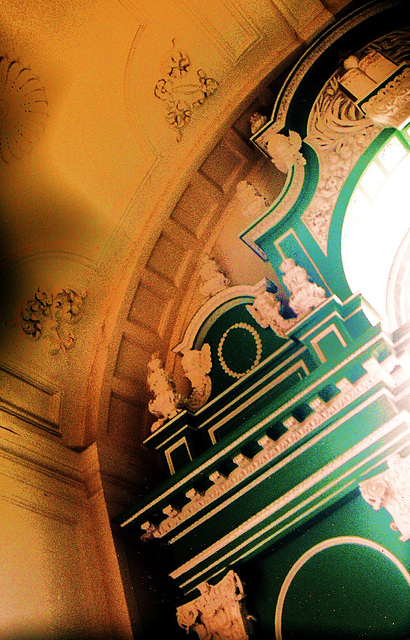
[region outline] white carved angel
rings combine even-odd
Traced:
[[[266,328],[270,327],[278,336],[284,338],[286,337],[286,333],[291,327],[295,323],[295,319],[286,319],[281,316],[280,313],[281,304],[274,294],[268,291],[264,291],[256,296],[252,305],[246,305],[246,308],[251,315],[262,328]]]
[[[296,164],[303,165],[307,163],[300,151],[302,140],[299,134],[294,131],[290,131],[288,136],[274,132],[270,133],[266,145],[266,149],[272,161],[279,170],[286,173]]]
[[[205,343],[200,350],[193,349],[184,351],[182,358],[182,365],[185,375],[190,381],[192,386],[192,390],[187,400],[187,408],[194,412],[203,406],[209,398],[212,388],[211,380],[209,374],[212,368],[211,348],[209,344]]]
[[[207,255],[201,256],[202,266],[199,273],[202,283],[199,288],[199,293],[205,297],[210,297],[223,290],[229,286],[229,280],[221,271],[215,259],[211,258]]]
[[[148,364],[148,373],[147,380],[150,391],[154,393],[154,398],[149,401],[148,407],[150,412],[159,419],[152,425],[151,430],[154,431],[160,427],[168,419],[175,416],[178,411],[178,407],[180,400],[180,395],[175,392],[173,384],[164,369],[158,353],[153,353]]]

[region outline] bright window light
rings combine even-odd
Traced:
[[[360,292],[386,323],[387,321],[386,297],[390,270],[399,247],[410,227],[410,154],[399,138],[395,136],[383,147],[369,165],[359,181],[353,193],[346,211],[342,235],[342,258],[347,280],[353,292]]]

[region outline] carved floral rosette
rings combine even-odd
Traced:
[[[190,122],[193,110],[202,106],[206,98],[213,94],[218,87],[218,82],[214,79],[207,76],[206,72],[202,69],[197,70],[195,79],[186,80],[185,76],[191,73],[191,61],[187,53],[177,48],[173,39],[173,47],[163,61],[163,75],[157,82],[154,88],[154,96],[163,102],[165,110],[165,119],[169,126],[177,131],[177,141],[181,140],[183,128]]]

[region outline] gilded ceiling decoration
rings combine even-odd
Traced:
[[[174,39],[172,48],[164,61],[163,68],[164,74],[155,85],[154,96],[163,101],[165,110],[165,118],[168,125],[177,131],[177,141],[181,140],[183,128],[190,122],[193,110],[202,106],[206,98],[213,94],[218,87],[218,83],[215,79],[208,77],[204,70],[200,69],[196,71],[197,78],[193,78],[191,61],[187,53],[176,48]]]
[[[3,162],[8,163],[14,159],[18,159],[30,151],[40,138],[45,128],[48,115],[48,103],[44,89],[38,77],[34,76],[30,68],[24,66],[17,60],[10,60],[3,55],[0,59],[0,156]]]

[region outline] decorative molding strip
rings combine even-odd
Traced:
[[[73,347],[75,340],[70,327],[79,320],[82,312],[82,308],[86,293],[79,293],[73,289],[62,289],[54,293],[47,293],[39,288],[33,300],[29,300],[25,309],[21,312],[22,320],[21,325],[23,330],[31,339],[36,340],[47,338],[50,342],[50,353],[54,355],[61,351],[65,351]]]
[[[14,159],[19,159],[25,154],[30,152],[32,148],[39,140],[45,128],[48,116],[48,103],[44,89],[38,77],[34,76],[30,68],[24,66],[17,60],[10,61],[7,57],[0,56],[0,116],[1,120],[0,137],[0,156],[3,162],[8,163]]]
[[[174,39],[172,40],[173,46],[164,62],[164,77],[160,78],[154,87],[154,96],[163,101],[165,109],[165,119],[169,126],[177,131],[177,141],[182,140],[182,129],[187,126],[191,118],[193,109],[201,107],[207,97],[213,94],[218,87],[218,82],[214,79],[208,77],[203,69],[197,70],[197,82],[189,83],[182,79],[191,71],[191,62],[187,53],[176,48]]]
[[[61,390],[47,380],[43,380],[37,374],[24,372],[14,365],[2,363],[0,367],[0,411],[24,423],[28,423],[41,429],[60,435]]]
[[[143,527],[146,532],[149,526],[149,535],[144,532],[144,538],[161,538],[226,494],[270,463],[279,455],[330,419],[336,415],[356,399],[363,395],[382,379],[383,371],[379,364],[379,371],[375,370],[362,376],[356,383],[352,384],[347,379],[343,379],[336,383],[340,393],[326,403],[317,397],[309,403],[313,412],[301,423],[297,422],[294,418],[285,425],[290,430],[275,442],[265,434],[257,442],[263,448],[251,460],[241,454],[233,458],[237,467],[226,477],[219,475],[213,485],[207,489],[203,495],[197,493],[193,494],[188,491],[186,495],[190,501],[182,507],[180,511],[175,511],[154,528],[147,522]],[[173,540],[175,540],[187,533],[186,529]]]
[[[329,463],[298,485],[260,511],[212,545],[186,562],[169,575],[176,580],[192,569],[213,556],[235,540],[239,539],[243,534],[248,533],[247,540],[238,546],[242,547],[248,545],[265,533],[265,530],[255,532],[253,536],[249,537],[250,531],[283,507],[338,469],[379,440],[384,439],[386,435],[395,429],[405,420],[409,425],[409,414],[403,411],[355,445]],[[180,586],[185,586],[190,582],[198,577],[202,572],[194,578],[190,578]],[[235,552],[230,550],[221,561],[226,561],[228,557]],[[221,560],[216,560],[211,566],[217,565]],[[373,453],[369,457],[369,461],[377,454]],[[274,527],[275,523],[267,526],[268,529]],[[344,479],[349,472],[343,474]],[[322,489],[318,494],[323,493]]]

